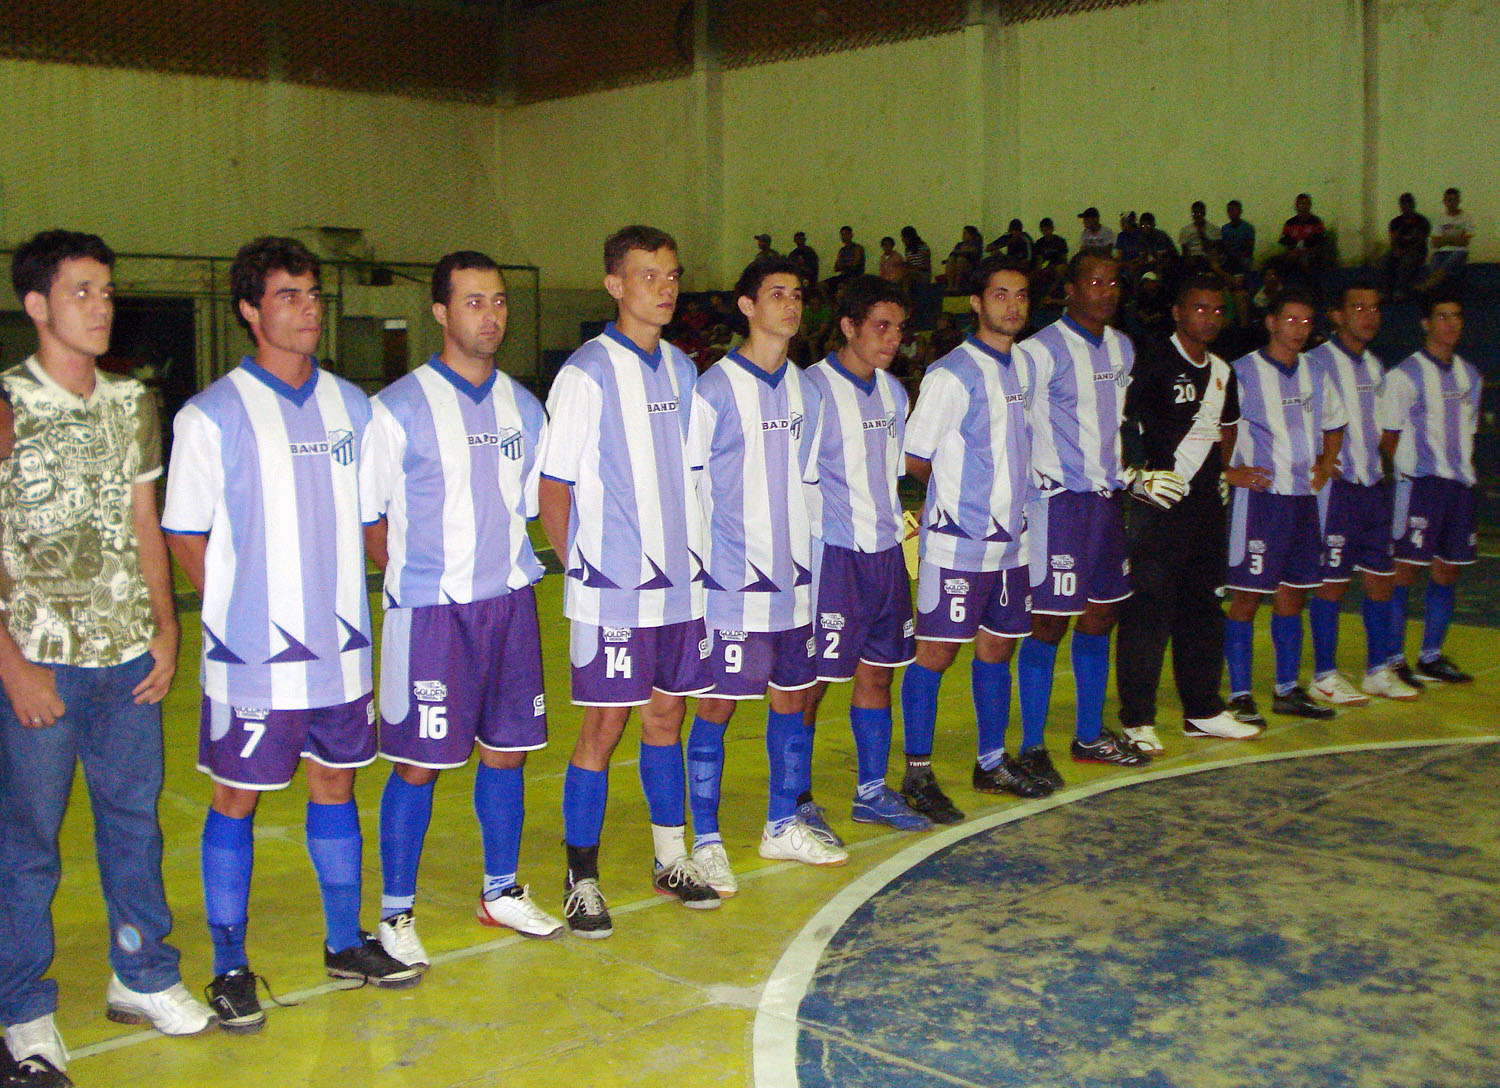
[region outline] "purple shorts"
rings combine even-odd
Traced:
[[[1389,527],[1391,523],[1391,492],[1384,482],[1366,487],[1336,478],[1318,493],[1317,498],[1323,544],[1321,556],[1321,575],[1324,582],[1348,582],[1356,569],[1378,575],[1390,575],[1394,571]]]
[[[198,769],[227,786],[254,790],[278,790],[289,785],[302,758],[308,758],[328,767],[351,768],[369,765],[376,756],[375,703],[371,693],[348,703],[329,707],[289,710],[270,710],[232,706],[204,698],[201,706]]]
[[[1087,603],[1115,603],[1132,595],[1123,513],[1123,493],[1108,495],[1065,491],[1031,500],[1026,507],[1031,546],[1030,578],[1033,613],[1069,616],[1083,614]]]
[[[1444,477],[1402,477],[1396,486],[1392,535],[1396,560],[1410,564],[1427,565],[1435,558],[1453,565],[1471,565],[1477,557],[1476,498],[1474,487]]]
[[[943,568],[924,562],[919,565],[917,597],[916,634],[918,639],[959,643],[972,641],[979,630],[1003,637],[1019,638],[1028,634],[1031,628],[1030,607],[1031,601],[1028,569],[1022,566],[1000,571],[976,572]]]
[[[776,632],[752,632],[729,630],[712,630],[709,662],[713,678],[712,698],[743,700],[763,698],[768,686],[783,690],[796,690],[812,686],[817,680],[816,642],[812,625],[808,624],[797,628]]]
[[[601,627],[573,621],[571,630],[572,700],[576,706],[637,706],[649,703],[653,689],[669,695],[701,695],[712,689],[713,678],[708,663],[709,641],[702,618],[655,627]]]
[[[818,680],[843,681],[852,680],[859,662],[893,668],[915,661],[915,627],[911,609],[911,586],[901,545],[875,553],[864,553],[826,544],[822,549],[817,588]]]
[[[436,769],[465,766],[476,742],[495,751],[528,751],[546,747],[547,729],[539,634],[534,593],[530,586],[490,599],[470,603],[387,609],[382,629],[380,702],[381,720],[380,754],[390,760]]]
[[[1318,519],[1317,498],[1312,495],[1284,495],[1234,488],[1231,504],[1228,589],[1270,593],[1282,584],[1297,588],[1313,588],[1321,584],[1320,565],[1322,542]]]

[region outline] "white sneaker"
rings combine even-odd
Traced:
[[[430,958],[417,933],[413,911],[408,909],[381,920],[377,928],[377,936],[381,946],[388,955],[407,966],[425,971],[430,965]]]
[[[49,1013],[25,1023],[8,1027],[5,1032],[6,1044],[13,1058],[24,1065],[27,1058],[38,1058],[45,1060],[58,1072],[65,1072],[69,1055],[56,1028],[53,1014]]]
[[[128,1024],[149,1024],[164,1035],[175,1036],[193,1035],[205,1030],[213,1023],[214,1017],[210,1009],[190,994],[181,982],[155,993],[141,993],[128,988],[117,975],[112,975],[106,991],[106,1017],[111,1021]]]
[[[562,935],[565,929],[564,923],[537,907],[529,895],[529,885],[513,887],[492,900],[481,898],[476,911],[476,916],[482,925],[510,928],[524,936],[542,939],[556,938]]]
[[[1165,749],[1153,725],[1148,724],[1134,727],[1124,727],[1123,732],[1135,745],[1139,750],[1149,755],[1160,755],[1165,753]]]
[[[1227,711],[1223,711],[1213,717],[1205,719],[1186,719],[1184,726],[1184,734],[1190,736],[1206,736],[1227,739],[1250,739],[1260,735],[1262,727],[1242,722]]]
[[[1313,700],[1332,706],[1363,706],[1369,704],[1369,698],[1358,691],[1340,674],[1336,672],[1320,680],[1315,678],[1310,688],[1309,694]]]
[[[711,843],[694,847],[692,859],[702,873],[706,883],[718,893],[721,898],[730,898],[738,892],[738,882],[730,865],[726,850],[721,843]]]
[[[758,852],[761,857],[770,860],[787,860],[822,866],[838,866],[844,864],[849,856],[846,850],[829,845],[810,828],[799,819],[786,826],[779,834],[771,835],[768,828],[763,833]]]
[[[1404,682],[1390,666],[1384,666],[1371,673],[1367,673],[1361,684],[1361,690],[1368,695],[1403,701],[1409,701],[1417,699],[1421,693],[1416,688]]]

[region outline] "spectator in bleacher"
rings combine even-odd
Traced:
[[[756,258],[778,257],[781,255],[771,247],[772,237],[768,234],[759,234],[754,237],[758,248]]]
[[[1030,283],[1033,308],[1040,308],[1060,285],[1063,270],[1067,265],[1069,254],[1067,241],[1056,232],[1053,220],[1048,216],[1039,221],[1039,235],[1032,247],[1033,270]]]
[[[801,271],[805,284],[810,288],[818,283],[820,262],[817,252],[806,244],[806,232],[799,231],[794,234],[794,247],[787,256],[797,263]]]
[[[1198,200],[1193,202],[1190,208],[1190,223],[1180,230],[1179,245],[1183,258],[1189,260],[1207,258],[1219,247],[1221,237],[1220,228],[1207,220],[1205,202]]]
[[[1113,247],[1121,262],[1124,281],[1132,284],[1141,274],[1142,245],[1142,235],[1136,214],[1133,210],[1121,214],[1119,221],[1119,230],[1115,237]]]
[[[932,257],[931,250],[913,226],[908,225],[902,228],[900,233],[903,245],[906,270],[906,282],[909,287],[926,285],[932,281]]]
[[[1155,340],[1169,336],[1173,329],[1173,320],[1170,310],[1171,300],[1163,290],[1161,275],[1153,270],[1147,270],[1142,274],[1130,301],[1124,308],[1124,330],[1139,344],[1147,340]]]
[[[1472,219],[1461,207],[1461,195],[1459,189],[1450,187],[1443,193],[1444,213],[1440,215],[1431,236],[1432,256],[1424,286],[1429,291],[1446,280],[1450,280],[1461,274],[1466,265],[1469,246],[1473,236],[1474,228]]]
[[[903,256],[895,250],[895,238],[890,236],[886,236],[881,239],[881,250],[877,274],[880,278],[894,283],[903,284],[906,279],[906,270]]]
[[[1148,270],[1154,270],[1160,275],[1164,275],[1172,270],[1178,257],[1178,250],[1170,235],[1158,228],[1154,213],[1147,211],[1140,215],[1141,255]]]
[[[1321,218],[1312,213],[1312,197],[1305,192],[1295,198],[1295,214],[1285,222],[1279,244],[1285,248],[1286,268],[1290,278],[1308,286],[1316,286],[1326,261],[1328,242],[1327,230]]]
[[[1103,255],[1111,255],[1116,241],[1115,231],[1101,224],[1099,210],[1091,205],[1077,216],[1084,222],[1080,237],[1080,251],[1090,251]]]
[[[968,290],[965,286],[970,273],[982,257],[984,245],[982,235],[976,226],[968,225],[963,228],[961,239],[953,248],[944,263],[944,283],[949,292],[958,292]]]
[[[841,245],[836,254],[832,274],[823,286],[831,299],[847,279],[864,274],[866,266],[865,250],[863,246],[853,241],[853,228],[845,224],[840,231]]]
[[[1224,254],[1226,269],[1232,273],[1242,275],[1254,268],[1254,258],[1256,233],[1253,225],[1242,217],[1242,203],[1237,199],[1231,199],[1226,206],[1227,221],[1220,229],[1220,243]]]
[[[1388,223],[1389,251],[1381,261],[1381,265],[1387,296],[1393,300],[1408,297],[1427,259],[1428,237],[1432,229],[1429,220],[1416,211],[1414,197],[1410,192],[1401,194],[1398,200],[1400,213]]]

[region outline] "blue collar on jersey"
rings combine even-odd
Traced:
[[[618,329],[614,322],[608,322],[603,330],[603,334],[632,351],[641,361],[654,370],[658,367],[664,357],[664,353],[660,343],[654,352],[647,353],[638,345]]]
[[[768,372],[746,358],[738,351],[731,351],[727,357],[773,388],[778,387],[785,374],[789,362],[784,360],[783,365],[774,372]]]
[[[1079,335],[1095,348],[1102,346],[1104,339],[1102,334],[1097,337],[1079,324],[1065,313],[1059,320],[1063,325]]]
[[[1445,371],[1452,367],[1453,363],[1457,358],[1456,354],[1446,363],[1442,362],[1426,351],[1425,347],[1419,349],[1416,353],[1429,362]]]
[[[879,370],[867,380],[859,378],[845,367],[839,359],[837,352],[831,352],[827,360],[834,371],[842,375],[867,395],[871,394],[875,391]]]
[[[1341,353],[1343,356],[1356,363],[1363,363],[1363,355],[1356,355],[1350,351],[1340,340],[1336,334],[1328,339],[1327,343],[1331,345],[1337,353]]]
[[[1000,352],[985,344],[976,337],[972,335],[966,338],[965,343],[994,359],[1000,364],[1008,367],[1011,363],[1011,354]]]
[[[250,356],[244,356],[241,361],[241,367],[276,393],[300,407],[311,397],[315,389],[320,372],[316,359],[313,359],[313,368],[308,380],[299,387],[294,387],[277,377],[261,366]]]
[[[1275,368],[1284,376],[1290,377],[1296,372],[1298,364],[1295,362],[1289,366],[1284,365],[1269,354],[1269,352],[1263,349],[1259,349],[1258,353],[1264,360]],[[1300,353],[1298,362],[1300,362]]]
[[[492,371],[485,381],[476,386],[443,362],[438,354],[434,354],[427,363],[437,374],[445,379],[456,389],[477,404],[481,403],[493,388],[496,380],[496,372]]]

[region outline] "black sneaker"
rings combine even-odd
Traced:
[[[1334,708],[1320,705],[1312,700],[1305,689],[1300,686],[1295,686],[1286,693],[1273,695],[1272,711],[1278,714],[1305,718],[1315,720],[1327,720],[1335,717]]]
[[[1415,668],[1416,675],[1424,680],[1448,684],[1464,684],[1473,682],[1472,675],[1465,673],[1446,657],[1441,655],[1431,661],[1419,660]]]
[[[953,824],[964,820],[964,813],[957,809],[939,785],[931,770],[915,775],[908,773],[899,792],[910,808],[927,817],[935,824]]]
[[[265,1025],[265,1016],[257,996],[257,976],[247,967],[239,967],[215,977],[205,988],[205,1000],[215,1015],[222,1030],[234,1034],[258,1033]]]
[[[1397,664],[1391,667],[1395,675],[1404,683],[1411,687],[1420,691],[1426,687],[1426,682],[1412,668],[1404,659]]]
[[[1055,790],[1064,787],[1064,781],[1055,768],[1048,751],[1044,745],[1039,744],[1022,749],[1017,760],[1020,770],[1033,779],[1039,781]]]
[[[1130,767],[1147,765],[1150,761],[1150,757],[1136,748],[1132,742],[1107,728],[1102,730],[1098,740],[1091,742],[1083,742],[1075,738],[1070,745],[1070,753],[1074,762],[1105,764]]]
[[[74,1083],[64,1072],[60,1071],[47,1059],[39,1055],[33,1055],[19,1062],[6,1061],[0,1071],[0,1088],[73,1088]]]
[[[972,788],[978,793],[991,794],[1007,792],[1026,799],[1033,799],[1049,796],[1054,788],[1050,783],[1040,778],[1031,777],[1021,764],[1007,753],[1003,753],[1000,764],[988,770],[975,763],[972,774]]]
[[[1247,693],[1230,698],[1227,708],[1227,712],[1240,722],[1263,729],[1267,727],[1266,719],[1260,713],[1253,697]]]
[[[700,910],[715,909],[723,905],[720,896],[706,881],[695,863],[686,855],[666,866],[657,861],[653,862],[653,886],[656,893],[678,899],[685,907]]]
[[[333,978],[358,980],[363,984],[372,984],[378,987],[397,989],[414,987],[421,981],[422,969],[401,962],[390,955],[372,934],[362,932],[360,942],[351,948],[337,952],[324,949],[325,970]]]
[[[612,922],[605,898],[599,887],[597,879],[592,877],[580,877],[575,880],[570,874],[565,880],[565,897],[563,908],[565,919],[572,933],[579,937],[587,939],[605,939],[613,933]]]

